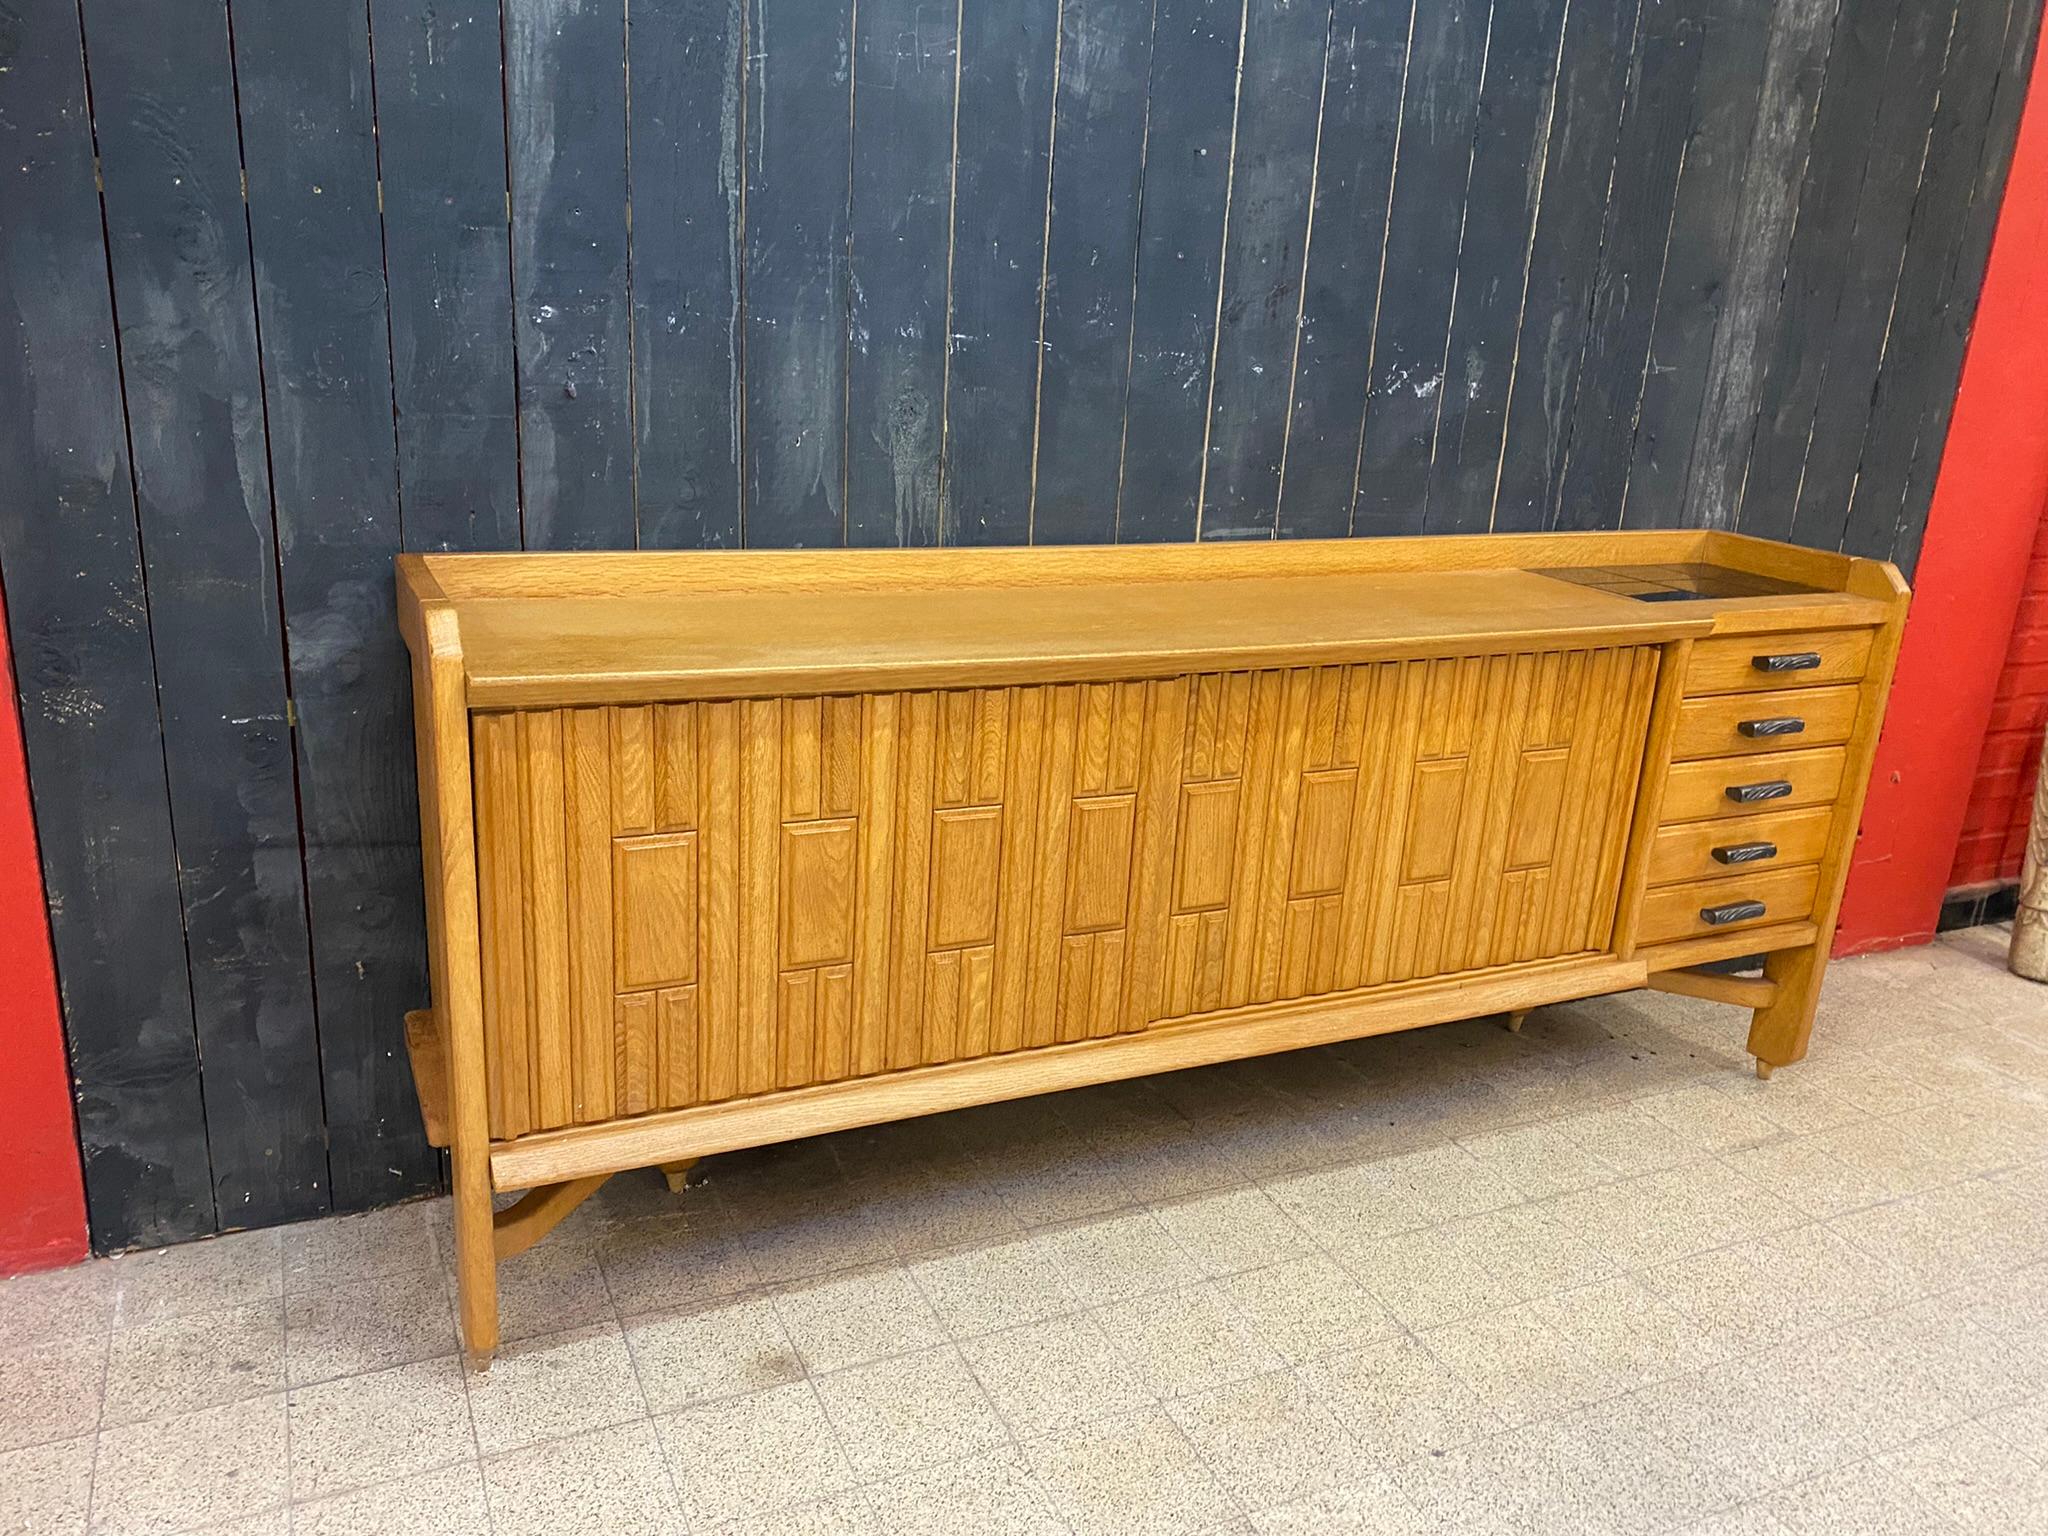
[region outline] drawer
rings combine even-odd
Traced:
[[[1653,886],[1723,877],[1732,873],[1780,869],[1820,861],[1834,818],[1833,806],[1824,805],[1786,812],[1682,823],[1660,827],[1653,837],[1648,860],[1647,883]]]
[[[1855,685],[1807,689],[1788,689],[1688,698],[1681,703],[1672,757],[1681,760],[1784,751],[1846,743],[1853,731],[1862,693]]]
[[[1765,753],[1676,764],[1669,770],[1659,820],[1663,824],[1711,818],[1727,819],[1834,802],[1842,784],[1846,751],[1840,746],[1791,752]]]
[[[1659,887],[1646,892],[1638,934],[1638,944],[1647,945],[1758,926],[1803,920],[1811,915],[1818,886],[1818,867],[1811,865]],[[1722,921],[1710,920],[1708,913],[1721,914]]]
[[[1859,681],[1863,675],[1875,632],[1867,629],[1723,637],[1694,643],[1685,682],[1686,696],[1811,686]]]

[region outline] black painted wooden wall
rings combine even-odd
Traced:
[[[104,1249],[371,1205],[435,1185],[400,1049],[400,1015],[425,995],[408,705],[389,562],[398,549],[1157,540],[1673,524],[1728,526],[1913,563],[2023,93],[2037,0],[859,0],[633,0],[535,0],[0,0],[0,551],[71,1043],[95,1242]]]

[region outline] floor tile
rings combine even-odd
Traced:
[[[741,1397],[702,1404],[657,1420],[663,1453],[693,1529],[741,1519],[763,1518],[853,1487],[855,1478],[840,1441],[808,1380]]]
[[[652,1421],[643,1420],[574,1435],[493,1457],[482,1464],[494,1536],[667,1536],[679,1528],[682,1516]]]
[[[1168,1402],[1167,1412],[1203,1457],[1220,1483],[1247,1510],[1282,1504],[1341,1485],[1362,1461],[1356,1443],[1318,1396],[1291,1371],[1282,1370]]]
[[[1137,1367],[1112,1345],[1094,1316],[1081,1312],[961,1341],[961,1352],[997,1410],[1020,1440],[1101,1418],[1122,1416],[1152,1403],[1154,1394]]]
[[[2036,1533],[2048,1527],[2048,1471],[2035,1462],[2021,1462],[2004,1452],[2003,1442],[1967,1423],[1880,1457],[1883,1466],[1924,1501],[1964,1530],[2008,1536]]]
[[[447,1201],[417,1201],[378,1211],[293,1226],[282,1231],[281,1255],[284,1280],[288,1289],[321,1289],[428,1271],[453,1257],[440,1251],[436,1236],[437,1218],[445,1217],[450,1209]]]
[[[791,1343],[807,1369],[814,1373],[837,1370],[886,1355],[924,1348],[947,1338],[944,1327],[907,1270],[893,1267],[836,1274],[792,1285],[773,1294],[773,1304]]]
[[[1727,1347],[1706,1328],[1662,1300],[1639,1276],[1622,1276],[1531,1302],[1530,1308],[1554,1332],[1570,1340],[1589,1363],[1640,1386],[1703,1369],[1726,1355]]]
[[[289,1484],[286,1398],[274,1395],[101,1431],[91,1469],[92,1529],[107,1536],[141,1536],[180,1531],[260,1513],[285,1503]]]
[[[899,1355],[814,1379],[817,1393],[859,1480],[866,1483],[983,1452],[1011,1443],[1004,1424],[956,1348],[949,1344],[915,1353]]]
[[[152,1252],[125,1255],[113,1263],[116,1328],[130,1328],[205,1311],[275,1299],[282,1294],[284,1229],[234,1233]],[[294,1235],[323,1227],[326,1223],[310,1223],[291,1230]]]
[[[488,1370],[466,1375],[469,1403],[479,1449],[487,1457],[540,1441],[645,1417],[648,1411],[624,1336],[616,1327],[589,1329],[521,1342],[502,1349]]]
[[[1136,1298],[1094,1313],[1107,1338],[1149,1391],[1163,1398],[1201,1392],[1274,1369],[1284,1362],[1213,1282]]]
[[[865,1491],[881,1528],[892,1536],[951,1536],[970,1531],[976,1536],[1066,1536],[1067,1528],[1019,1455],[1008,1447],[873,1484]]]
[[[1314,1361],[1300,1369],[1302,1376],[1369,1456],[1383,1463],[1396,1463],[1415,1456],[1439,1453],[1497,1431],[1502,1423],[1475,1391],[1423,1345],[1411,1338],[1399,1338],[1345,1354]]]
[[[94,1468],[95,1437],[88,1435],[70,1440],[54,1441],[0,1452],[0,1531],[38,1536],[81,1536],[86,1531]]]
[[[1421,1334],[1421,1342],[1459,1378],[1495,1416],[1510,1427],[1573,1411],[1589,1403],[1627,1390],[1626,1380],[1600,1367],[1572,1342],[1553,1331],[1533,1308],[1525,1307],[1465,1320]]]
[[[497,1266],[501,1337],[508,1342],[566,1332],[608,1322],[613,1316],[611,1298],[593,1241],[563,1240],[558,1234]]]
[[[289,1396],[293,1499],[312,1499],[474,1457],[477,1452],[464,1397],[463,1367],[453,1358],[427,1361],[293,1389]]]
[[[1095,1306],[1188,1283],[1199,1276],[1197,1266],[1152,1214],[1142,1211],[1050,1230],[1037,1237],[1058,1267],[1067,1290],[1085,1304]]]
[[[332,1287],[288,1291],[284,1304],[286,1375],[293,1386],[454,1354],[458,1346],[451,1295],[440,1270],[430,1268]]]
[[[693,1312],[657,1314],[625,1320],[624,1331],[649,1409],[657,1414],[676,1411],[695,1402],[750,1393],[799,1379],[805,1372],[771,1300],[763,1295],[709,1301]]]
[[[926,1258],[909,1267],[913,1279],[953,1338],[967,1339],[1079,1309],[1081,1301],[1067,1286],[1065,1275],[1051,1248],[1041,1239],[1026,1238]]]
[[[885,1536],[885,1528],[879,1524],[867,1497],[857,1490],[767,1514],[728,1522],[712,1528],[712,1536]]]
[[[298,1504],[290,1510],[291,1536],[493,1536],[480,1468],[474,1461],[462,1461],[327,1498]]]
[[[1236,1312],[1258,1338],[1290,1365],[1353,1349],[1396,1335],[1401,1327],[1353,1274],[1319,1253],[1263,1269],[1221,1277],[1214,1285],[1223,1305]]]
[[[102,1419],[105,1424],[123,1424],[276,1392],[285,1386],[284,1357],[285,1336],[281,1300],[270,1300],[174,1316],[115,1333],[110,1348]]]
[[[1056,1512],[1076,1536],[1190,1536],[1213,1529],[1237,1511],[1194,1448],[1165,1414],[1157,1409],[1125,1419],[1076,1427],[1024,1443],[1023,1456]]]
[[[614,1309],[621,1318],[675,1307],[689,1310],[709,1300],[750,1290],[759,1282],[755,1267],[739,1237],[719,1223],[691,1210],[627,1223],[602,1233],[593,1245]]]
[[[98,1429],[108,1353],[108,1339],[104,1334],[56,1338],[44,1344],[13,1348],[0,1353],[0,1452],[90,1433]]]
[[[1312,1246],[1304,1233],[1263,1191],[1253,1186],[1194,1196],[1158,1206],[1155,1212],[1162,1226],[1205,1273],[1215,1277],[1268,1266],[1309,1253]]]
[[[0,1350],[42,1345],[56,1338],[104,1333],[113,1325],[118,1288],[116,1260],[92,1260],[68,1268],[11,1277],[0,1282]]]
[[[1538,1198],[1611,1181],[1622,1172],[1591,1149],[1570,1137],[1554,1124],[1540,1123],[1481,1133],[1460,1140],[1464,1149],[1527,1198]]]

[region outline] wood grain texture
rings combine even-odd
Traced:
[[[627,152],[625,8],[570,0],[503,0],[505,107],[519,381],[519,453],[525,545],[535,548],[631,547],[636,541],[633,480],[634,442]]]
[[[33,788],[52,943],[60,972],[93,1246],[156,1245],[202,1235],[216,1225],[152,652],[110,291],[107,284],[77,9],[66,0],[30,0],[0,32],[0,152],[5,154],[8,216],[0,222],[0,477],[11,491],[0,503],[0,544],[18,699]]]
[[[330,1206],[292,738],[257,323],[226,15],[201,3],[164,8],[107,0],[86,11],[115,303],[121,319],[125,386],[152,644],[164,659],[158,689],[196,1026],[210,1084],[205,1122],[216,1199],[223,1221],[250,1224],[320,1214]]]

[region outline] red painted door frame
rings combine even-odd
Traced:
[[[8,708],[0,709],[0,1275],[57,1266],[84,1258],[88,1245],[82,1176],[62,1022],[5,618],[4,598],[0,598],[0,670],[8,686]]]
[[[2028,556],[2048,490],[2048,176],[2048,69],[2037,57],[1929,516],[1911,609],[1836,939],[1838,955],[1926,942],[1934,933],[2020,598]]]

